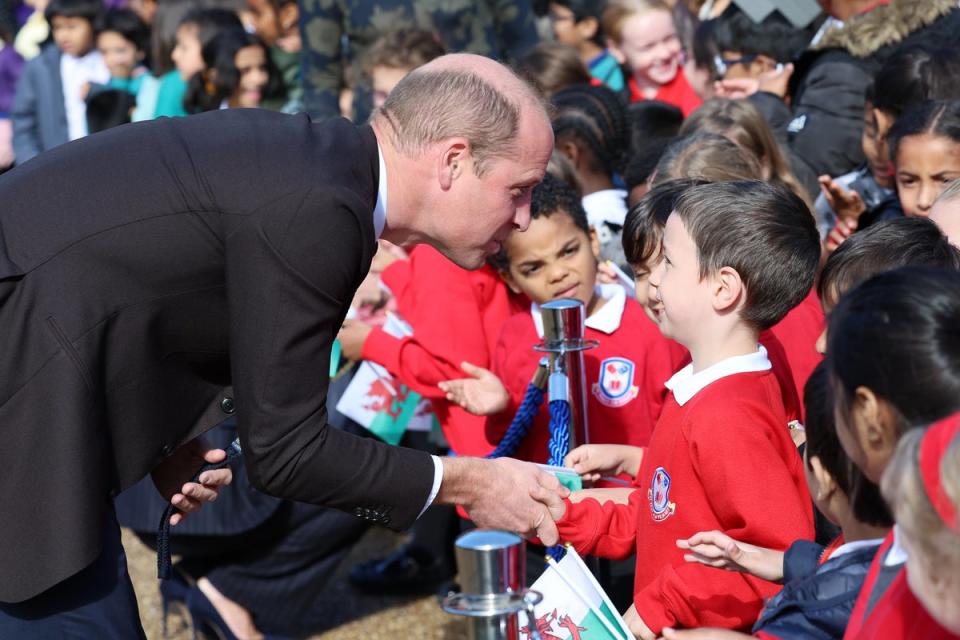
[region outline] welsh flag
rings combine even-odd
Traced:
[[[546,571],[530,588],[542,595],[543,599],[536,607],[536,619],[533,623],[544,640],[633,640],[633,636],[601,587],[572,546],[568,548],[563,560],[556,562],[550,560]],[[531,638],[530,622],[525,614],[520,614],[521,630],[521,640]]]

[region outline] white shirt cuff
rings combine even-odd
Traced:
[[[443,464],[439,457],[435,455],[431,455],[434,465],[434,477],[431,491],[422,510],[418,515],[418,519],[434,501],[439,491],[443,477]]]

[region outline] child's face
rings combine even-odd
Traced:
[[[104,31],[97,36],[97,46],[112,77],[119,78],[129,78],[142,58],[135,45],[118,33],[113,31]]]
[[[927,217],[934,202],[948,182],[960,178],[960,144],[947,137],[928,134],[903,137],[898,148],[896,163],[896,183],[902,208],[907,216]]]
[[[409,69],[376,65],[371,70],[372,97],[374,107],[378,108],[382,106],[388,96],[396,85],[409,73]]]
[[[577,22],[573,11],[567,7],[552,1],[549,5],[549,15],[554,36],[557,41],[578,48],[591,37],[593,33],[585,34],[587,20]],[[597,27],[595,18],[589,22],[594,32]]]
[[[94,38],[93,29],[90,21],[82,17],[70,17],[55,15],[52,19],[51,25],[55,44],[64,54],[79,57],[86,55],[94,46]]]
[[[885,135],[881,140],[876,110],[869,101],[865,104],[864,115],[864,124],[861,142],[863,152],[867,160],[870,170],[876,181],[882,188],[893,188],[893,171],[892,164],[889,159]]]
[[[583,302],[589,309],[593,300],[597,274],[597,262],[599,254],[599,244],[595,232],[588,234],[576,225],[571,217],[560,210],[549,216],[542,216],[532,220],[528,229],[523,232],[516,231],[510,234],[503,246],[510,264],[503,276],[509,287],[515,292],[525,293],[534,303],[541,304],[559,298],[575,298]]]
[[[703,323],[711,306],[711,293],[709,287],[709,278],[701,278],[697,247],[685,228],[680,216],[675,213],[669,217],[664,230],[661,259],[650,275],[648,283],[648,296],[660,304],[654,309],[662,334],[688,347],[699,326]]]
[[[182,80],[187,81],[194,75],[203,71],[205,66],[202,56],[202,48],[198,32],[197,26],[193,24],[183,24],[176,30],[176,43],[172,53],[172,57]]]
[[[637,79],[653,85],[663,85],[672,81],[680,70],[682,49],[670,12],[655,10],[633,15],[623,23],[622,38],[619,43],[610,42],[610,50],[621,62],[626,64]]]
[[[281,28],[277,14],[272,3],[268,0],[247,0],[247,6],[253,23],[253,27],[256,33],[268,46],[272,46],[281,35]]]
[[[236,92],[230,102],[230,107],[251,108],[258,108],[261,102],[263,92],[269,81],[269,74],[266,53],[263,47],[256,45],[241,48],[235,55],[235,65],[238,71],[240,79]]]
[[[915,541],[910,533],[903,527],[898,527],[898,540],[902,545],[907,554],[906,568],[908,584],[911,591],[935,620],[954,634],[960,634],[960,609],[956,605],[960,591],[960,584],[955,571],[928,560],[923,551],[923,546]]]
[[[726,70],[722,79],[733,79],[756,78],[775,69],[777,65],[777,61],[767,55],[745,56],[744,52],[732,51],[723,51],[720,56],[726,64]]]
[[[659,295],[656,289],[650,285],[650,276],[661,260],[661,254],[659,249],[644,265],[630,265],[634,273],[635,287],[635,298],[649,318],[655,323],[659,323],[658,313],[662,308],[662,304],[659,300]]]
[[[960,247],[960,198],[955,198],[945,201],[939,201],[931,208],[930,217],[939,227],[953,245]]]

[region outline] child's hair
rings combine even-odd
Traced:
[[[573,164],[568,158],[558,151],[554,149],[548,162],[547,171],[550,175],[563,181],[573,189],[578,197],[582,197],[582,186]]]
[[[895,165],[900,144],[905,137],[927,134],[937,137],[945,137],[960,145],[960,101],[927,101],[910,106],[895,122],[888,135],[891,159]]]
[[[662,241],[664,227],[668,218],[675,208],[680,196],[692,187],[706,184],[705,181],[693,179],[677,179],[664,182],[651,189],[642,199],[627,212],[625,219],[621,238],[625,257],[629,264],[639,268],[646,264],[659,252]]]
[[[606,4],[604,0],[555,0],[555,4],[562,6],[570,10],[573,14],[574,22],[580,22],[587,18],[595,18],[597,21],[597,28],[591,40],[596,44],[601,47],[605,46],[605,35],[601,23],[601,18]]]
[[[722,135],[706,132],[701,132],[672,141],[665,150],[656,168],[654,179],[655,185],[668,180],[683,178],[694,178],[712,182],[758,180],[763,178],[758,160],[729,139]]]
[[[929,438],[948,438],[954,431],[949,424],[940,423],[928,429],[917,429],[903,435],[898,443],[896,452],[884,474],[881,483],[883,494],[889,503],[899,527],[904,529],[912,543],[921,547],[923,556],[929,566],[941,566],[948,571],[955,571],[960,555],[960,533],[957,529],[958,523],[946,523],[932,503],[929,482],[938,483],[942,492],[938,499],[949,501],[955,507],[960,504],[960,437],[955,435],[945,443],[929,442]],[[944,448],[940,462],[921,460],[921,456],[933,454],[937,444]],[[932,471],[936,477],[925,483],[923,472],[924,465],[936,465]],[[958,419],[954,416],[948,419],[953,423]]]
[[[594,165],[590,169],[611,175],[622,171],[627,151],[628,127],[625,109],[615,93],[606,87],[585,85],[578,85],[558,92],[550,99],[555,111],[552,120],[554,134],[557,141],[572,139],[590,151]]]
[[[627,117],[630,129],[630,154],[635,155],[642,152],[646,147],[655,142],[659,141],[662,147],[662,138],[673,138],[680,132],[683,121],[683,113],[677,106],[654,100],[644,100],[628,105],[627,110]]]
[[[870,525],[888,527],[893,525],[892,518],[878,487],[864,476],[845,453],[837,435],[834,418],[833,391],[826,362],[821,361],[813,371],[804,386],[805,427],[807,464],[812,469],[810,458],[817,457],[824,469],[830,473],[839,488],[847,497],[856,520]]]
[[[99,17],[104,12],[104,6],[102,0],[50,0],[44,12],[44,16],[48,22],[52,22],[52,19],[57,16],[74,18],[72,17],[84,18],[90,22],[91,26],[95,25]]]
[[[617,43],[622,42],[624,23],[632,16],[653,11],[664,11],[672,15],[672,11],[669,5],[662,0],[610,0],[602,14],[601,27],[607,38]]]
[[[728,51],[737,52],[744,56],[765,55],[780,63],[786,63],[798,58],[808,45],[813,35],[809,29],[798,29],[777,10],[773,11],[759,23],[755,22],[735,4],[731,4],[714,22],[712,36],[717,52]]]
[[[716,44],[715,32],[717,19],[704,20],[697,26],[692,44],[691,51],[695,66],[709,72],[711,79],[716,80],[720,78],[716,68],[715,57],[721,53]]]
[[[934,48],[919,44],[897,49],[884,63],[874,77],[873,85],[867,96],[874,107],[889,114],[896,119],[911,105],[929,100],[948,100],[960,98],[960,48]]]
[[[433,31],[417,28],[403,28],[389,31],[376,40],[365,55],[363,63],[365,71],[369,74],[374,67],[379,66],[395,69],[413,70],[445,54],[445,50],[438,37]]]
[[[822,268],[817,285],[818,295],[822,301],[835,301],[855,286],[875,274],[905,266],[924,266],[960,270],[960,249],[954,247],[936,224],[924,217],[902,217],[877,223],[860,232],[852,235],[831,254]]]
[[[544,178],[532,191],[530,211],[531,220],[551,216],[558,213],[569,216],[577,227],[589,236],[590,228],[586,213],[582,205],[581,200],[573,188],[561,179],[547,173]],[[502,246],[498,253],[487,258],[489,262],[495,269],[506,272],[509,268],[509,260],[505,250]]]
[[[743,320],[754,328],[762,331],[776,324],[808,295],[813,283],[821,253],[820,237],[810,210],[800,198],[784,187],[757,181],[716,182],[692,187],[680,196],[675,209],[696,247],[701,277],[706,277],[724,267],[735,268],[743,283],[746,297],[740,316]]]
[[[547,41],[537,45],[519,59],[516,66],[517,73],[532,84],[544,96],[548,98],[560,90],[576,85],[590,83],[590,76],[576,49],[569,45],[554,41]]]
[[[202,48],[205,71],[196,74],[189,80],[184,102],[186,110],[191,113],[197,113],[219,109],[223,101],[231,97],[239,85],[241,77],[236,65],[236,54],[243,48],[255,46],[263,49],[268,75],[268,83],[262,94],[264,98],[277,96],[282,89],[279,73],[272,63],[267,46],[255,35],[249,34],[242,30],[228,29],[218,34]]]
[[[86,120],[90,134],[131,122],[131,110],[136,106],[136,97],[126,90],[106,89],[90,94],[86,100]]]
[[[651,139],[649,144],[644,148],[634,153],[625,167],[623,177],[626,189],[629,192],[636,187],[646,184],[654,173],[671,139],[666,137],[665,138]]]
[[[866,387],[892,407],[898,435],[913,427],[923,425],[944,417],[960,409],[960,272],[910,266],[876,274],[844,295],[829,316],[827,359],[834,382],[836,411],[848,412],[858,387]]]
[[[741,147],[754,154],[761,166],[764,179],[781,182],[810,205],[810,196],[794,175],[784,154],[765,119],[753,104],[745,100],[713,99],[706,102],[689,116],[680,130],[680,135],[683,136],[698,132],[710,132],[728,137]]]
[[[95,30],[98,34],[106,32],[114,32],[133,44],[139,52],[148,53],[150,41],[150,30],[137,13],[130,9],[109,9],[101,15],[95,26]]]
[[[939,203],[942,202],[948,202],[956,200],[960,197],[960,179],[950,182],[942,191],[935,202]]]
[[[177,29],[184,24],[192,24],[197,27],[201,48],[221,30],[232,28],[244,29],[237,12],[217,7],[207,8],[198,8],[196,0],[165,0],[157,3],[157,11],[152,28],[152,49],[150,58],[154,75],[160,76],[174,69],[171,53],[175,46]]]

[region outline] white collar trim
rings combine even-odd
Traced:
[[[861,540],[845,543],[841,545],[831,554],[830,559],[831,559],[868,547],[878,546],[883,542],[883,538],[879,538],[875,539],[871,539]]]
[[[883,567],[891,567],[904,564],[907,559],[907,552],[900,542],[902,534],[897,525],[894,525],[893,533],[894,537],[892,544],[883,560]]]
[[[693,372],[693,364],[688,365],[672,376],[664,385],[673,393],[675,400],[682,407],[699,392],[710,384],[720,379],[734,374],[764,371],[771,369],[771,364],[768,358],[766,349],[760,344],[756,352],[744,355],[730,357],[696,373]]]
[[[585,326],[609,335],[613,334],[620,326],[626,303],[626,294],[622,286],[618,284],[600,284],[595,287],[596,294],[606,302],[602,307],[586,319]],[[542,318],[539,305],[532,303],[530,311],[538,336],[543,339],[543,329]]]

